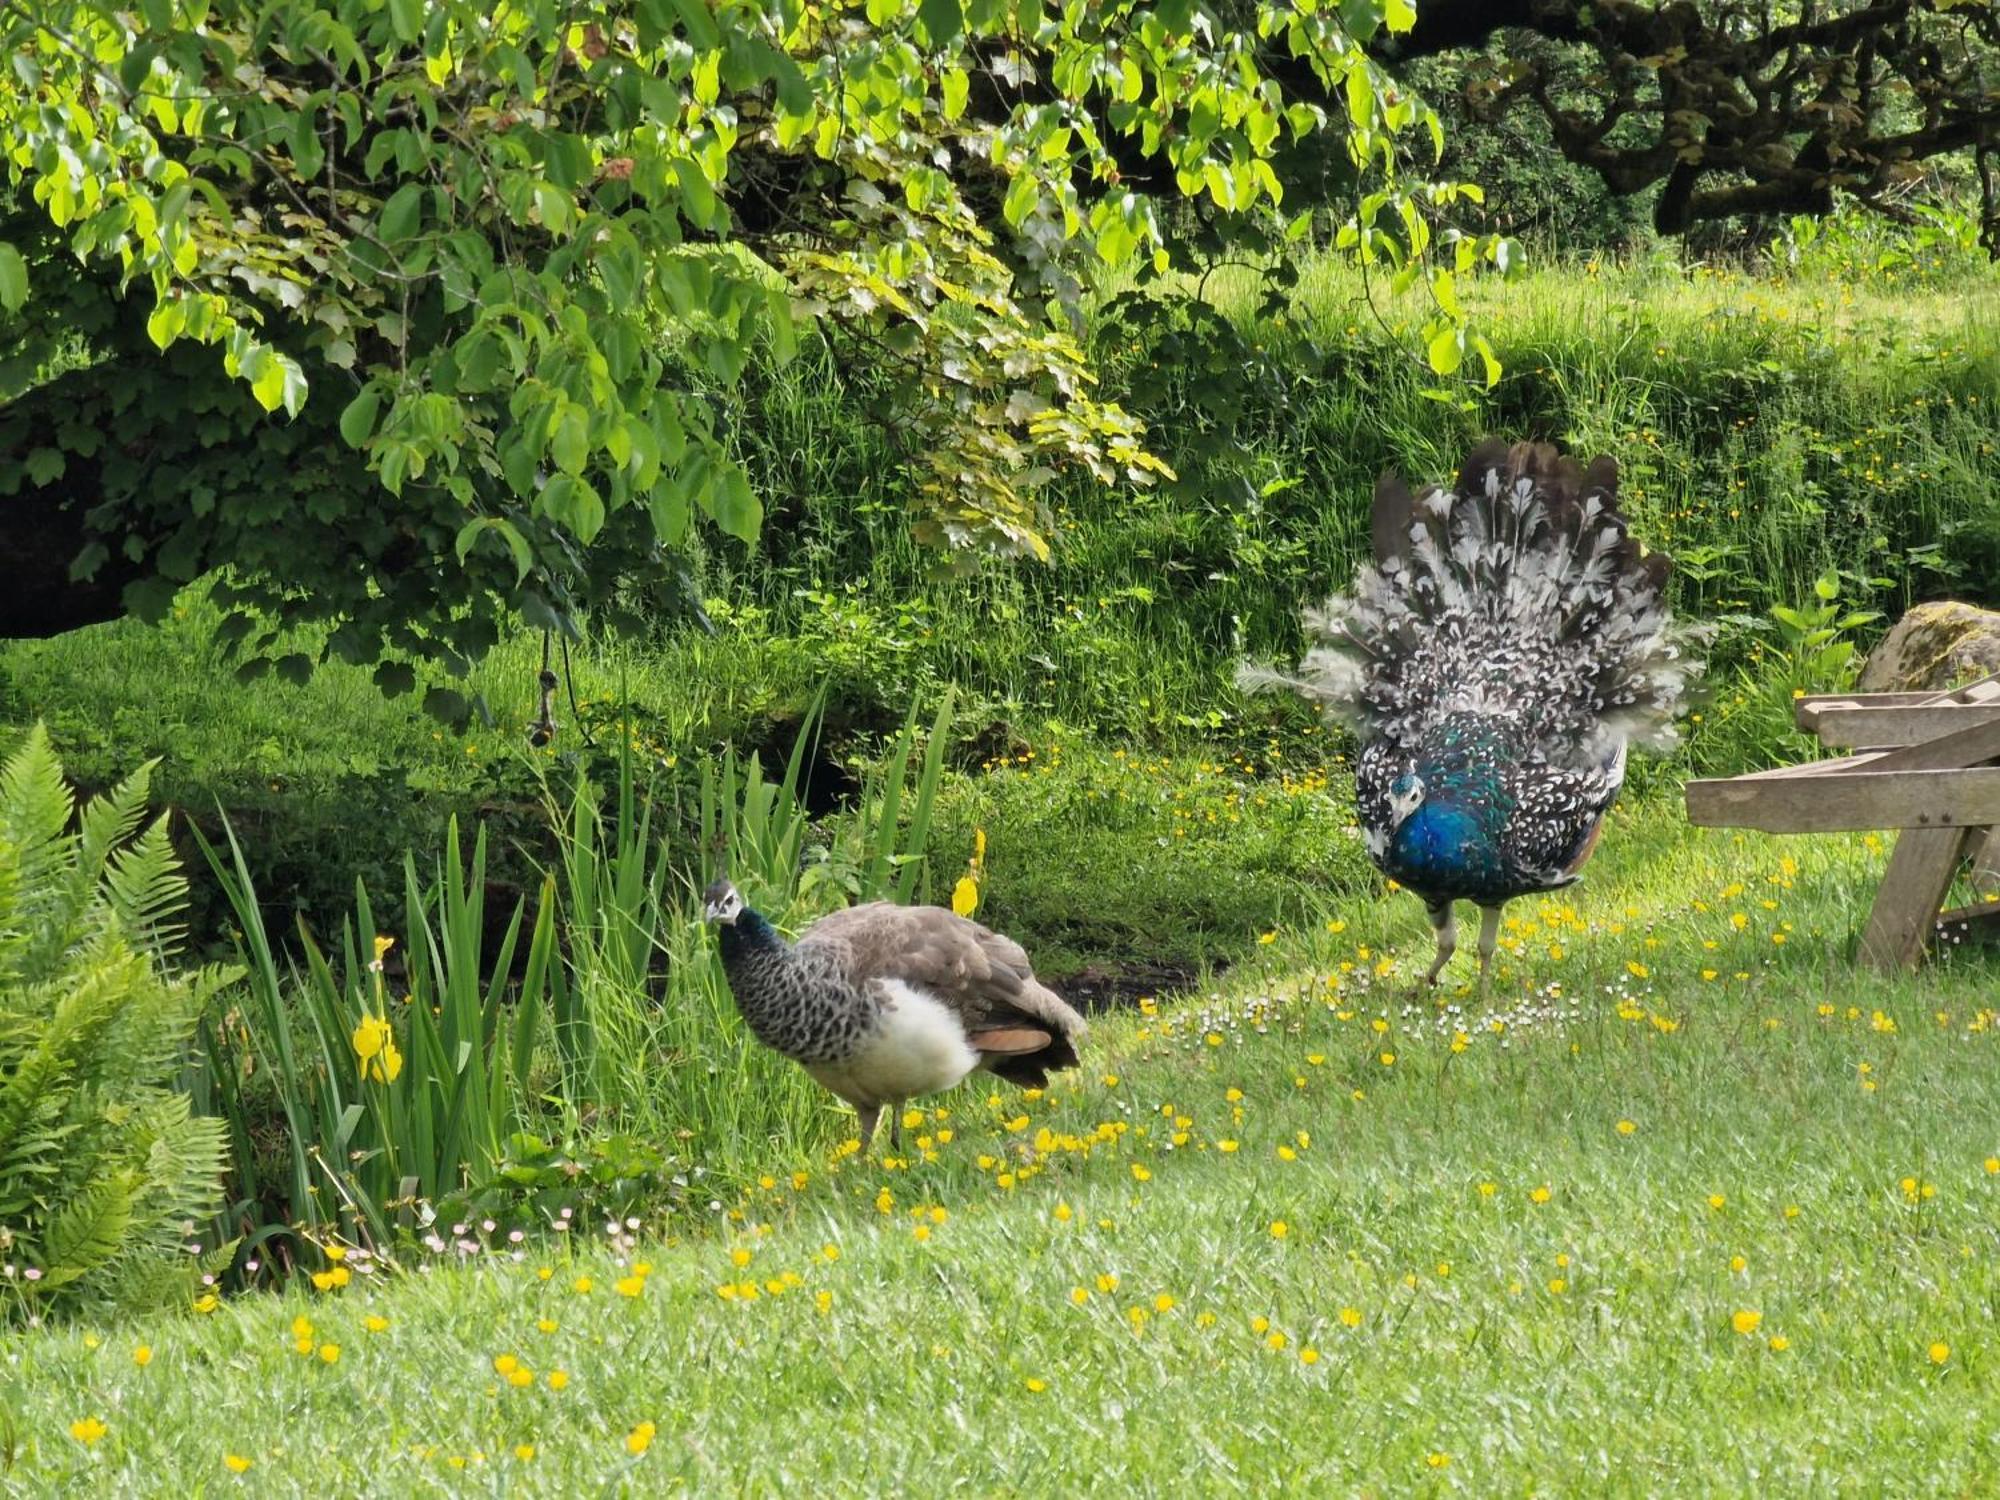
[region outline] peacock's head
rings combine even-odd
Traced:
[[[718,879],[704,891],[704,918],[708,921],[728,925],[734,923],[745,908],[741,895],[728,879]]]
[[[1390,784],[1389,795],[1391,827],[1398,827],[1420,807],[1425,797],[1425,787],[1423,781],[1413,770],[1399,776]]]

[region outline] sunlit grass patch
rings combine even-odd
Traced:
[[[1039,1094],[978,1082],[911,1110],[903,1158],[785,1151],[701,1227],[594,1223],[523,1243],[470,1223],[404,1274],[236,1301],[139,1326],[73,1326],[25,1334],[0,1353],[2,1482],[29,1490],[104,1485],[458,1493],[469,1483],[551,1495],[589,1488],[870,1492],[896,1473],[946,1472],[987,1493],[1040,1477],[1068,1492],[1217,1491],[1282,1484],[1333,1490],[1796,1492],[1849,1483],[1892,1494],[1977,1490],[1994,1461],[1991,1305],[2000,1292],[2000,1092],[1990,970],[1966,955],[1890,983],[1853,968],[1846,953],[1882,859],[1862,838],[1783,840],[1676,829],[1658,808],[1638,808],[1614,830],[1570,914],[1525,911],[1493,1005],[1410,991],[1428,942],[1412,898],[1346,899],[1277,936],[1218,993],[1100,1023],[1086,1067]]]

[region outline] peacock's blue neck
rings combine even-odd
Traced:
[[[1389,864],[1400,881],[1422,892],[1473,894],[1503,877],[1503,863],[1498,832],[1476,807],[1450,799],[1429,799],[1417,807],[1394,831],[1389,846]]]

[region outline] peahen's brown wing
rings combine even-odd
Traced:
[[[833,913],[812,924],[798,939],[799,948],[830,951],[858,987],[882,980],[898,980],[931,995],[957,1013],[973,1046],[988,1056],[988,1067],[1010,1080],[1040,1087],[1048,1071],[1076,1065],[1075,1041],[1088,1029],[1081,1015],[1035,978],[1027,954],[1016,941],[943,908],[874,902]]]

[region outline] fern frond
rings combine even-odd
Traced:
[[[222,1171],[227,1147],[224,1121],[211,1117],[193,1117],[187,1095],[177,1094],[159,1099],[146,1113],[140,1137],[145,1143],[144,1180],[135,1202],[135,1215],[145,1233],[157,1238],[162,1230],[171,1247],[179,1244],[184,1223],[208,1219],[220,1204]]]
[[[0,1086],[0,1214],[12,1215],[23,1210],[31,1182],[47,1176],[49,1156],[58,1138],[55,1132],[68,1097],[68,1058],[61,1038],[52,1025]]]
[[[137,839],[110,855],[103,880],[111,907],[135,944],[166,956],[176,949],[185,930],[171,916],[185,908],[188,884],[167,834],[168,814],[162,813]]]
[[[14,847],[24,887],[30,892],[43,885],[65,860],[68,850],[64,835],[74,811],[74,801],[44,727],[39,722],[31,728],[24,742],[0,769],[0,837]]]
[[[12,891],[5,922],[0,922],[9,970],[46,968],[48,953],[60,951],[61,941],[51,941],[51,931],[67,930],[80,903],[63,877],[72,856],[74,837],[66,833],[75,805],[44,727],[38,723],[0,771],[0,846],[4,846]]]
[[[185,976],[163,966],[187,892],[161,816],[142,831],[150,765],[83,809],[73,833],[74,803],[44,732],[38,727],[0,771],[0,1219],[40,1276],[33,1300],[137,1305],[184,1289],[196,1267],[183,1248],[187,1227],[218,1210],[227,1138],[222,1120],[195,1116],[188,1095],[172,1087],[196,1018],[233,973],[213,968]],[[0,1301],[0,1316],[17,1315],[28,1305]]]
[[[135,1185],[132,1172],[117,1172],[100,1177],[60,1207],[50,1219],[37,1247],[44,1266],[46,1284],[52,1288],[68,1284],[111,1262],[132,1223]]]

